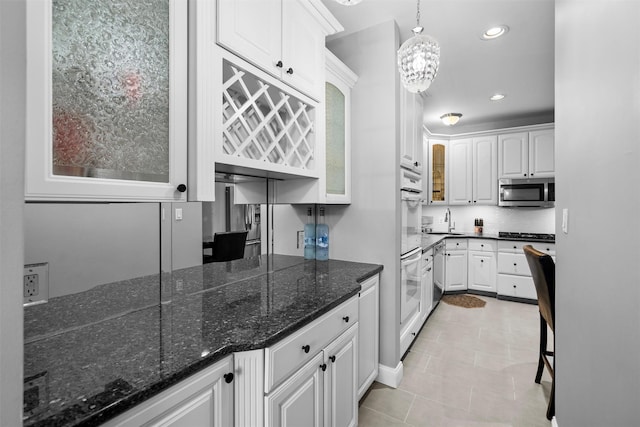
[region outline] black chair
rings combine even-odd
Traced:
[[[555,264],[551,256],[543,252],[537,250],[530,245],[525,245],[523,249],[531,271],[537,294],[540,317],[540,336],[539,359],[535,382],[540,383],[544,367],[548,368],[552,380],[552,384],[547,413],[547,419],[551,420],[555,412],[554,396],[555,386],[554,372],[555,366],[555,360],[554,351],[549,351],[547,347],[547,324],[553,333],[553,347],[555,351]]]
[[[233,231],[229,232],[214,233],[214,237],[213,242],[209,243],[207,242],[203,243],[203,249],[212,248],[212,255],[203,255],[203,263],[214,262],[221,262],[230,261],[243,258],[248,231]]]

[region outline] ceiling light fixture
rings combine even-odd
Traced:
[[[501,100],[505,98],[505,95],[503,94],[497,93],[493,95],[490,98],[491,101],[497,101]]]
[[[417,0],[417,26],[411,30],[415,35],[403,43],[397,53],[397,58],[398,68],[403,85],[409,92],[416,93],[422,92],[429,88],[432,81],[436,77],[439,65],[440,53],[440,48],[438,42],[432,37],[425,35],[421,35],[423,29],[420,25],[420,0]]]
[[[350,6],[355,5],[361,2],[361,0],[334,0],[338,3],[346,6]]]
[[[444,124],[448,126],[452,126],[455,125],[459,121],[462,116],[462,114],[458,113],[445,113],[447,114],[443,114],[440,118]]]
[[[484,40],[492,40],[501,36],[505,34],[509,31],[509,27],[505,25],[498,25],[500,26],[495,26],[490,28],[483,32],[482,36],[480,37]]]

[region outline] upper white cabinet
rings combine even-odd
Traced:
[[[455,140],[450,141],[449,146],[448,182],[449,186],[449,205],[496,205],[498,189],[497,174],[497,139],[495,135],[486,136]]]
[[[429,156],[429,168],[430,173],[428,178],[427,197],[429,204],[448,204],[447,194],[449,189],[448,176],[448,170],[449,154],[448,149],[449,141],[441,139],[429,138],[428,144]]]
[[[555,173],[554,150],[554,130],[551,129],[533,131],[499,135],[498,139],[499,161],[499,174],[500,178],[522,178],[553,177]]]
[[[25,196],[27,200],[74,201],[186,201],[187,179],[187,0],[167,0],[145,4],[132,0],[120,5],[115,13],[110,2],[104,0],[66,5],[49,1],[26,1],[27,27],[27,94],[26,175]],[[105,34],[109,35],[109,42],[104,44]]]
[[[449,144],[449,163],[448,167],[449,185],[449,205],[471,205],[473,194],[472,180],[473,176],[472,172],[473,158],[473,145],[471,139],[463,139],[459,140],[452,140]]]
[[[357,76],[327,49],[326,54],[326,62],[325,111],[325,172],[324,176],[325,198],[324,203],[351,203],[351,91],[357,80]]]
[[[321,99],[324,83],[323,73],[324,63],[325,36],[334,32],[339,25],[327,12],[320,2],[312,1],[262,0],[218,0],[218,43],[267,72],[277,77],[289,85],[317,100]]]
[[[401,105],[400,109],[401,119],[401,145],[400,162],[401,166],[421,174],[423,169],[423,156],[422,152],[423,146],[423,128],[422,124],[423,102],[421,95],[412,93],[401,87],[400,94]]]
[[[555,173],[555,151],[554,128],[545,130],[533,131],[529,133],[529,171],[530,177],[554,177]]]

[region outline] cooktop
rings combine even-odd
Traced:
[[[534,233],[508,232],[503,232],[501,231],[498,233],[499,237],[507,238],[528,239],[544,240],[555,241],[555,234],[538,233]]]

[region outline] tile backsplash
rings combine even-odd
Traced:
[[[546,233],[555,233],[555,208],[508,208],[493,206],[423,206],[423,216],[433,216],[432,228],[436,231],[446,231],[447,225],[439,222],[444,219],[446,209],[450,209],[456,232],[474,232],[474,218],[482,218],[484,222],[483,232],[487,234],[496,234],[500,231]]]

